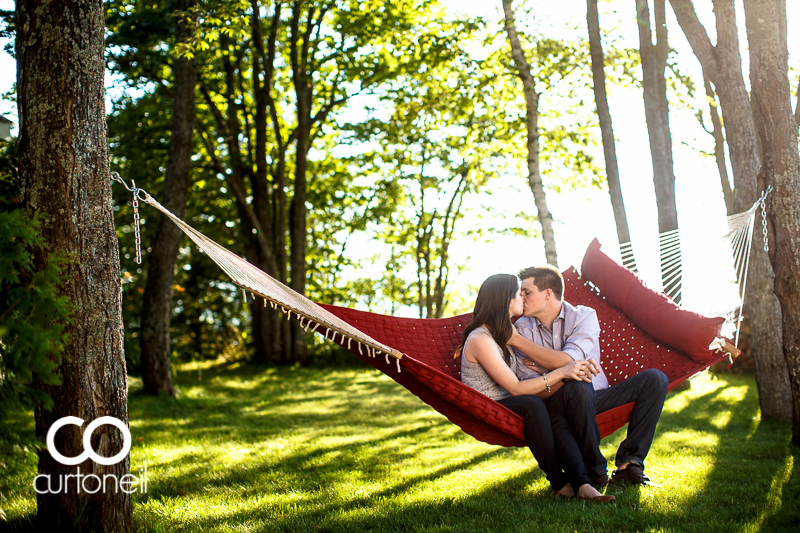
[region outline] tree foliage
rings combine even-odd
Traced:
[[[171,61],[181,53],[197,58],[199,74],[196,145],[187,222],[311,299],[343,305],[359,305],[378,310],[434,317],[447,313],[454,283],[470,256],[452,252],[454,243],[486,238],[503,231],[536,238],[535,213],[522,202],[515,219],[487,224],[495,178],[517,173],[525,161],[524,105],[505,46],[503,29],[483,20],[448,18],[437,1],[407,0],[398,3],[339,1],[298,2],[206,1],[197,8],[198,30],[187,43],[176,45],[168,1],[116,0],[107,4],[108,64],[125,93],[116,95],[109,121],[114,169],[158,198],[161,194],[170,136]],[[185,357],[251,354],[257,361],[281,363],[310,362],[310,357],[295,349],[298,333],[259,302],[245,302],[240,292],[189,242],[179,256],[171,337],[175,355]],[[552,39],[524,26],[525,43],[541,98],[542,172],[546,188],[555,192],[605,184],[594,158],[598,147],[591,101],[588,42]],[[118,231],[123,255],[127,357],[134,368],[138,363],[137,337],[145,270],[132,263],[134,242],[130,196],[120,187],[116,190]],[[636,52],[610,45],[607,56],[610,85],[635,82]],[[154,212],[142,206],[142,248],[147,254]],[[373,254],[362,253],[366,241]]]
[[[65,329],[70,313],[69,302],[57,292],[62,267],[67,259],[62,256],[51,257],[46,263],[40,252],[43,245],[40,230],[41,222],[35,217],[31,220],[19,203],[19,180],[16,161],[16,142],[0,142],[0,448],[10,450],[13,442],[18,446],[30,446],[34,442],[22,441],[7,417],[22,409],[32,409],[36,402],[48,410],[52,405],[52,399],[37,384],[59,384],[57,366],[63,346],[67,340]]]

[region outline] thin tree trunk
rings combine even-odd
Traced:
[[[141,314],[141,327],[140,342],[144,389],[148,394],[175,396],[171,366],[170,324],[175,262],[178,254],[182,233],[180,229],[162,214],[152,245],[152,249],[148,257],[148,273]],[[179,218],[183,219],[191,180],[190,173],[194,131],[195,111],[196,68],[194,59],[179,57],[174,60],[173,69],[174,76],[172,129],[162,204]],[[191,38],[196,15],[189,12],[196,4],[197,0],[179,0],[176,5],[176,43],[185,43]]]
[[[665,69],[668,50],[664,0],[654,0],[656,32],[656,43],[653,45],[648,0],[636,0],[643,79],[645,112],[651,151],[658,215],[658,225],[660,234],[678,229],[677,211],[675,195],[675,181],[673,169],[672,144],[669,123],[669,107],[666,95]],[[664,292],[672,296],[676,303],[681,302],[681,261],[680,250],[668,252],[671,242],[662,238],[660,243]]]
[[[107,415],[128,423],[118,244],[114,227],[104,97],[104,23],[102,3],[77,0],[68,3],[19,0],[16,4],[17,35],[16,39],[17,85],[20,122],[19,150],[22,199],[27,210],[43,218],[44,259],[59,253],[74,259],[65,269],[61,290],[75,308],[68,329],[71,338],[58,369],[62,382],[54,386],[39,385],[55,401],[51,411],[35,408],[36,435],[43,440],[52,424],[64,416],[77,416],[87,423]],[[132,531],[132,498],[123,492],[78,493],[73,483],[68,492],[37,494],[37,531]],[[38,473],[57,477],[64,474],[110,474],[120,477],[130,472],[130,457],[108,467],[89,460],[77,466],[63,466],[45,449],[39,451]],[[96,452],[107,457],[113,456],[124,446],[121,433],[109,425],[100,426],[93,434],[92,445]],[[55,447],[65,456],[76,456],[83,452],[82,430],[69,425],[56,433]]]
[[[796,98],[794,115],[795,123],[799,133],[800,131],[800,76],[798,79],[798,87],[795,94]]]
[[[610,198],[615,219],[619,244],[623,245],[631,241],[624,203],[621,189],[612,122],[607,97],[604,69],[604,56],[600,32],[599,19],[597,0],[587,0],[587,20],[592,67],[593,86],[604,151],[605,165]],[[636,271],[636,264],[631,245],[630,252],[623,254],[623,265]]]
[[[251,5],[251,35],[255,50],[253,54],[253,83],[255,98],[255,154],[256,172],[251,177],[254,210],[259,219],[259,231],[264,234],[260,264],[267,273],[276,278],[280,277],[275,245],[276,239],[275,230],[274,199],[271,193],[272,186],[268,181],[267,147],[268,127],[268,107],[273,104],[270,98],[273,74],[273,52],[275,32],[271,32],[269,36],[270,56],[265,53],[257,0],[252,0]],[[258,341],[270,343],[269,350],[258,350],[262,354],[268,352],[282,363],[287,362],[282,333],[282,322],[277,310],[263,306],[256,309],[258,302],[253,302],[251,309],[253,316],[258,318],[261,330]],[[273,29],[280,12],[280,6],[276,6],[276,12],[273,18]]]
[[[289,219],[290,241],[291,245],[290,262],[291,269],[290,286],[296,292],[305,295],[307,266],[306,262],[307,244],[307,180],[308,152],[310,148],[312,121],[313,76],[308,72],[311,34],[314,23],[315,8],[309,6],[305,30],[301,32],[300,23],[302,16],[302,0],[295,0],[293,4],[291,23],[290,48],[292,79],[294,85],[297,105],[297,121],[294,193],[290,206]],[[298,321],[292,321],[291,326],[292,339],[291,360],[303,364],[307,361],[307,348],[305,340],[305,333]],[[324,14],[320,13],[320,21]]]
[[[442,223],[443,228],[439,253],[439,265],[437,271],[437,275],[434,286],[434,311],[433,318],[443,318],[445,307],[445,292],[447,288],[449,271],[447,263],[450,243],[459,217],[464,197],[468,187],[468,179],[470,170],[468,166],[462,170],[457,187],[451,198]]]
[[[714,7],[716,21],[717,45],[712,45],[689,0],[670,0],[679,23],[701,65],[716,89],[722,112],[734,179],[733,212],[738,213],[748,210],[759,197],[759,186],[756,179],[761,163],[759,145],[754,116],[758,117],[761,111],[751,108],[751,101],[745,85],[742,69],[734,0],[715,0]],[[743,313],[749,323],[756,378],[762,417],[788,421],[791,416],[790,398],[791,394],[788,372],[783,355],[780,303],[773,290],[775,277],[766,252],[756,232],[750,256]]]
[[[426,318],[433,318],[432,271],[432,251],[431,249],[433,238],[434,225],[438,217],[435,212],[430,224],[426,230],[426,237],[424,243],[424,265],[425,287]]]
[[[427,227],[424,222],[425,218],[425,214],[422,205],[420,201],[420,209],[418,214],[417,225],[415,235],[417,241],[416,252],[417,274],[418,304],[418,310],[419,318],[425,318],[425,311],[427,308],[424,289],[423,279],[424,265],[423,267],[424,251],[424,245]]]
[[[505,26],[512,52],[512,56],[519,76],[522,81],[526,105],[526,122],[527,136],[529,184],[535,200],[545,246],[545,255],[548,263],[557,267],[557,259],[556,246],[553,225],[553,218],[547,206],[539,165],[538,101],[539,96],[535,89],[535,83],[516,31],[512,8],[512,0],[503,0]]]
[[[772,185],[774,190],[767,203],[770,244],[769,257],[775,273],[774,289],[781,306],[783,333],[783,351],[789,373],[792,395],[792,443],[800,446],[800,291],[800,216],[800,157],[798,153],[798,136],[790,102],[791,95],[788,77],[788,51],[786,45],[786,16],[785,3],[781,0],[744,0],[750,55],[750,78],[755,103],[760,118],[757,125],[763,148],[761,169],[759,175],[765,186]]]
[[[713,130],[711,133],[715,141],[714,152],[715,161],[717,165],[720,178],[724,201],[726,206],[726,212],[728,216],[735,214],[732,191],[726,165],[724,145],[725,141],[722,129],[722,124],[717,110],[716,99],[716,95],[712,87],[708,77],[704,72],[704,87],[709,103],[709,109]]]
[[[277,256],[277,277],[282,283],[287,284],[287,248],[286,244],[287,228],[287,197],[285,188],[286,174],[287,141],[284,140],[278,109],[272,92],[274,88],[274,63],[277,52],[276,45],[282,10],[282,2],[276,2],[272,19],[265,62],[265,82],[267,102],[273,127],[277,153],[277,160],[273,177],[274,188],[272,193],[275,220],[274,225],[274,246]],[[279,320],[280,325],[281,351],[281,362],[286,363],[292,359],[290,340],[292,336],[291,325],[289,321]]]
[[[226,83],[227,119],[221,126],[227,133],[228,155],[230,163],[230,173],[224,173],[226,181],[230,186],[237,200],[237,209],[239,213],[241,234],[245,240],[245,257],[253,264],[270,274],[275,274],[274,253],[267,237],[267,233],[261,225],[261,219],[248,202],[246,196],[247,189],[244,178],[247,172],[243,165],[239,138],[242,132],[239,120],[239,106],[236,102],[237,88],[235,71],[237,67],[231,59],[234,55],[234,49],[230,47],[227,39],[223,36],[220,41],[228,52],[223,58]],[[279,354],[275,353],[275,327],[279,319],[271,308],[263,306],[263,302],[251,300],[250,305],[252,321],[254,360],[262,363],[274,360]],[[221,114],[218,110],[214,114],[219,117],[218,121],[222,120]]]
[[[291,272],[290,287],[299,294],[305,294],[306,280],[307,223],[306,192],[307,153],[309,148],[310,118],[310,93],[307,98],[302,94],[298,94],[298,115],[305,115],[298,124],[299,132],[297,144],[294,187],[294,194],[290,208]],[[301,363],[306,363],[307,355],[305,333],[298,320],[293,322],[291,327],[292,337],[292,360]]]

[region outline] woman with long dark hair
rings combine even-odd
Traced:
[[[524,309],[518,277],[499,273],[486,279],[479,290],[473,313],[473,320],[463,332],[462,346],[455,356],[461,356],[462,382],[508,408],[523,418],[523,433],[526,442],[556,494],[604,503],[616,501],[614,496],[604,496],[592,487],[578,446],[564,419],[553,425],[544,403],[538,395],[546,395],[564,380],[588,380],[587,375],[593,372],[590,361],[578,360],[533,379],[519,381],[516,375],[516,361],[506,345],[513,332],[512,317],[521,315]]]

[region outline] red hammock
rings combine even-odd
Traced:
[[[324,327],[326,339],[332,328],[334,340],[362,360],[384,372],[475,438],[488,443],[506,446],[524,446],[521,417],[460,382],[460,365],[452,356],[472,316],[468,314],[446,319],[415,319],[397,318],[312,302],[195,230],[162,206],[144,191],[137,189],[145,201],[165,214],[225,271],[237,286],[257,297],[281,309],[290,320],[294,315],[306,329]],[[663,344],[635,325],[631,319],[587,286],[572,267],[564,273],[565,293],[572,304],[595,308],[601,327],[601,363],[611,386],[648,368],[658,368],[668,376],[671,389],[690,376],[727,357],[725,352],[710,353],[707,348],[718,333],[722,318],[706,319],[680,309],[668,299],[649,289],[637,275],[604,254],[596,238],[589,246],[581,270],[618,305],[655,336],[680,347],[697,360]],[[597,415],[602,436],[607,436],[623,426],[629,418],[633,404],[627,404]],[[389,362],[390,353],[401,358]]]
[[[375,339],[402,352],[404,356],[399,360],[400,372],[394,361],[387,365],[382,357],[372,358],[352,346],[349,351],[365,362],[385,373],[478,440],[491,444],[524,447],[521,417],[460,381],[460,362],[453,359],[453,353],[461,341],[462,331],[471,322],[471,313],[444,319],[421,319],[399,318],[335,306],[320,304],[328,311]],[[626,315],[610,304],[580,278],[573,267],[564,272],[565,292],[571,304],[589,306],[596,310],[601,328],[601,363],[611,386],[649,368],[659,369],[668,376],[670,390],[692,375],[727,357],[722,351],[703,363],[695,362],[686,355],[659,342],[635,325]],[[602,437],[612,434],[626,424],[634,406],[630,403],[599,414],[597,419]],[[347,350],[347,339],[335,340]]]

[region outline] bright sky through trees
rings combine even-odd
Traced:
[[[725,210],[715,161],[700,152],[713,152],[713,138],[702,130],[694,115],[695,111],[672,102],[670,120],[673,142],[679,223],[684,237],[684,305],[702,312],[709,296],[700,289],[709,285],[714,272],[729,261],[727,251],[717,244],[725,229]],[[657,219],[648,140],[641,89],[609,87],[610,106],[617,143],[621,182],[635,254],[640,271],[652,286],[660,288]],[[618,255],[616,232],[607,189],[581,188],[573,192],[549,193],[548,203],[555,218],[556,241],[561,270],[572,265],[579,269],[584,250],[596,236],[611,255]],[[456,295],[449,313],[470,309],[474,298],[472,291],[489,275],[498,272],[516,273],[522,267],[545,262],[541,239],[499,235],[486,242],[463,238],[452,244],[451,257],[461,259],[468,255],[467,270],[454,277],[452,287]],[[531,0],[515,2],[517,26],[552,38],[586,39],[586,0]],[[519,161],[519,172],[506,175],[495,181],[497,192],[489,197],[472,199],[474,211],[459,223],[461,232],[478,223],[493,227],[509,226],[508,220],[521,210],[533,216],[536,211],[523,169],[524,161]],[[639,47],[633,1],[600,1],[600,27],[616,40],[616,46]],[[703,107],[702,80],[699,65],[675,19],[671,7],[667,7],[670,45],[681,71],[694,77],[698,93],[694,105]],[[442,0],[449,14],[483,15],[499,26],[502,20],[500,0]],[[800,17],[798,2],[788,1],[790,68],[793,92],[797,85],[797,67],[800,63],[800,40],[791,29],[792,21]],[[16,77],[14,59],[0,51],[0,94],[9,93]],[[713,41],[715,37],[711,0],[693,0],[700,18]],[[359,246],[349,246],[351,252],[365,259],[375,252],[374,244],[362,238]],[[15,104],[5,100],[0,102],[0,113],[16,121]],[[737,4],[741,43],[745,48],[744,16]],[[371,261],[363,261],[360,276],[381,274],[369,272]],[[0,9],[14,9],[14,3],[9,0],[0,0]],[[602,146],[597,146],[593,154],[602,167]],[[747,51],[742,51],[746,82],[748,78]],[[399,314],[416,316],[416,309],[403,308]],[[711,275],[692,275],[707,270]],[[485,205],[492,207],[488,211],[479,208]]]
[[[694,110],[682,108],[671,101],[670,120],[673,143],[678,213],[683,242],[684,278],[684,306],[703,312],[712,312],[709,302],[713,293],[726,288],[717,273],[728,265],[730,254],[719,239],[726,231],[724,202],[714,159],[703,155],[699,151],[713,153],[713,138],[702,129],[694,115]],[[610,106],[617,144],[621,183],[636,259],[642,276],[655,288],[660,288],[657,216],[642,92],[637,88],[620,89],[609,87]],[[556,220],[556,240],[561,270],[572,265],[579,269],[584,252],[593,238],[597,237],[609,254],[618,256],[616,230],[607,190],[585,189],[548,195],[548,204]],[[478,249],[471,243],[464,243],[463,251],[472,250],[471,271],[457,281],[477,286],[488,275],[498,272],[514,272],[530,264],[544,262],[544,248],[539,239],[524,241],[517,237],[500,237]],[[569,38],[586,37],[586,0],[515,2],[517,26],[528,25],[551,36]],[[615,36],[617,46],[639,47],[633,2],[609,2],[599,2],[601,30]],[[667,6],[669,42],[680,69],[694,78],[699,98],[704,98],[700,66],[675,19],[671,7]],[[501,2],[490,3],[473,0],[443,0],[449,11],[489,17],[501,21]],[[790,72],[800,64],[800,41],[790,25],[800,14],[798,2],[787,2],[789,30]],[[528,203],[529,212],[536,213],[522,170],[515,178],[517,192],[507,191],[507,204]],[[711,0],[693,0],[699,17],[714,42],[715,28]],[[749,70],[743,12],[737,2],[744,77],[749,84]],[[594,155],[602,166],[602,148],[598,147]],[[792,88],[796,89],[797,75],[792,77]]]

